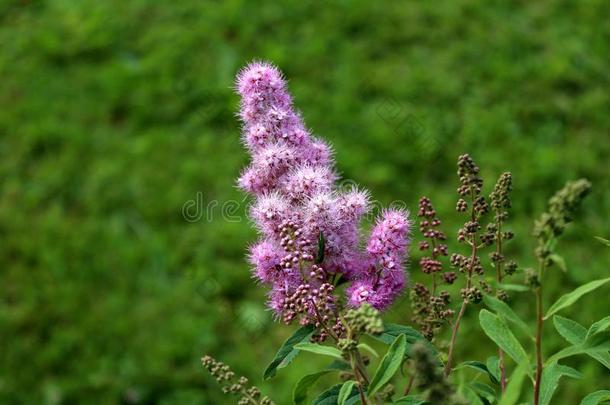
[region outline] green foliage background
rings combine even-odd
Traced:
[[[231,403],[200,368],[199,357],[209,352],[256,382],[281,341],[294,329],[274,323],[264,307],[264,291],[251,280],[244,258],[245,247],[256,235],[242,216],[247,200],[232,186],[247,158],[241,146],[235,113],[238,101],[231,88],[234,74],[252,58],[270,59],[284,70],[297,103],[311,129],[334,144],[340,172],[368,188],[383,205],[401,199],[414,211],[420,194],[431,196],[449,229],[455,229],[455,161],[459,153],[471,152],[490,183],[504,170],[513,170],[515,185],[512,227],[518,235],[509,252],[524,266],[532,265],[531,225],[550,195],[567,180],[586,175],[595,187],[578,219],[561,244],[569,271],[549,274],[548,301],[582,282],[608,274],[610,252],[593,239],[593,235],[610,236],[609,210],[610,110],[610,2],[601,0],[530,2],[477,1],[393,2],[349,1],[326,2],[178,1],[171,2],[133,1],[1,0],[0,13],[0,403]],[[557,398],[572,404],[588,392],[610,386],[608,371],[592,361],[575,359],[568,363],[580,367],[586,378],[563,387]],[[478,329],[475,312],[471,311],[463,328],[459,359],[483,359],[495,349]],[[262,388],[284,404],[298,375],[316,366],[304,355]],[[587,324],[608,314],[607,288],[586,298],[565,314]],[[200,194],[210,214],[193,223],[184,219],[181,208]],[[516,309],[531,320],[532,298],[528,294],[515,296]],[[408,322],[408,300],[403,300],[389,315],[393,320]],[[219,205],[235,200],[239,221],[223,218]],[[562,342],[556,336],[545,345],[549,352]]]

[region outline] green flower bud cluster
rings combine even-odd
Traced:
[[[423,343],[415,343],[412,348],[411,355],[414,362],[417,388],[422,394],[422,398],[426,403],[435,404],[460,405],[468,403],[456,394],[452,386],[445,378],[442,369],[438,367],[438,363],[429,349]]]
[[[563,233],[566,227],[572,220],[574,214],[579,207],[584,198],[588,195],[591,189],[591,183],[585,179],[578,180],[569,182],[549,200],[548,211],[542,214],[539,220],[536,221],[534,229],[534,235],[538,240],[538,246],[536,253],[539,259],[544,261],[546,265],[551,265],[550,257],[552,253],[549,242]]]
[[[348,310],[345,315],[345,320],[350,329],[356,333],[379,334],[383,333],[383,324],[380,315],[380,313],[369,304],[365,303],[358,308]]]
[[[267,396],[261,396],[261,392],[257,387],[253,386],[248,387],[248,379],[245,377],[236,378],[235,373],[225,364],[214,359],[210,356],[205,355],[201,360],[204,366],[222,387],[224,394],[232,394],[241,397],[238,402],[239,405],[275,405]]]

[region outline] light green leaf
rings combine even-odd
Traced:
[[[557,264],[557,265],[564,273],[567,272],[567,266],[564,258],[561,256],[557,254],[551,254],[549,257],[553,263]]]
[[[398,324],[386,323],[384,326],[384,331],[379,335],[370,335],[371,337],[388,345],[392,344],[396,338],[402,334],[404,334],[406,338],[407,346],[406,354],[408,355],[413,344],[420,342],[426,345],[427,348],[434,354],[437,359],[439,354],[435,346],[430,343],[420,332],[411,327]],[[438,364],[441,364],[440,359]]]
[[[574,345],[580,344],[584,342],[587,334],[587,329],[575,321],[556,315],[553,318],[553,322],[556,329],[562,337],[563,337],[570,343]]]
[[[487,375],[492,383],[497,384],[499,383],[494,374],[488,369],[487,365],[481,362],[477,361],[465,361],[456,367],[455,369],[470,368]]]
[[[522,320],[519,317],[506,303],[496,298],[489,295],[485,295],[483,299],[486,305],[498,315],[504,318],[514,324],[523,332],[527,335],[531,337],[532,335],[530,330],[526,323]]]
[[[610,278],[606,278],[590,282],[577,288],[573,291],[560,297],[548,310],[544,318],[547,319],[554,314],[559,311],[573,304],[584,295],[600,287],[606,283],[610,281]]]
[[[365,343],[359,343],[357,347],[366,351],[370,354],[376,358],[380,357],[379,356],[376,350],[375,351],[372,347]]]
[[[526,364],[528,368],[528,373],[530,373],[529,360],[525,351],[519,342],[512,333],[504,321],[497,316],[487,310],[483,309],[479,314],[480,323],[486,335],[491,339],[518,364]]]
[[[420,405],[425,404],[425,401],[424,401],[416,396],[410,395],[399,398],[399,399],[391,403],[395,404],[400,405]]]
[[[293,393],[293,403],[296,405],[302,405],[306,403],[308,391],[311,386],[316,383],[318,379],[324,376],[329,373],[337,371],[343,371],[349,369],[349,365],[342,361],[333,361],[326,369],[318,372],[307,375],[301,378],[295,386]]]
[[[596,239],[607,246],[610,246],[610,240],[606,239],[601,237],[595,236]]]
[[[581,402],[580,405],[597,405],[601,403],[610,401],[610,390],[600,390],[587,395]]]
[[[522,363],[518,363],[517,367],[514,371],[512,375],[508,380],[508,383],[506,389],[499,402],[498,405],[515,405],[518,401],[521,394],[523,382],[528,371],[529,365]]]
[[[394,341],[389,348],[378,367],[368,388],[369,395],[372,396],[388,382],[400,367],[403,361],[407,345],[406,341],[406,337],[404,334],[400,334]]]
[[[609,328],[610,328],[610,316],[608,316],[594,323],[589,329],[586,335],[587,340],[588,339],[592,336]]]
[[[342,386],[339,392],[338,399],[337,403],[339,404],[337,405],[345,405],[355,387],[356,382],[352,380],[347,380]]]
[[[610,348],[610,332],[606,331],[595,334],[583,342],[583,343],[566,348],[553,355],[547,360],[546,364],[551,364],[563,358],[580,354],[586,354],[594,358],[599,361],[607,367],[610,368],[610,359],[608,359]]]
[[[484,399],[488,402],[491,403],[495,402],[496,398],[496,392],[493,388],[486,384],[479,382],[468,383],[468,386],[475,391],[480,398]]]
[[[294,345],[295,349],[296,349],[313,353],[318,354],[330,356],[335,358],[341,360],[343,359],[342,352],[338,349],[330,346],[326,346],[308,342],[305,342]]]
[[[464,384],[459,387],[459,391],[462,396],[468,401],[468,404],[473,405],[485,405],[485,404],[476,391],[468,384]]]
[[[529,287],[521,284],[516,284],[498,283],[497,285],[498,287],[507,291],[509,291],[526,292],[530,290],[530,288]]]
[[[336,384],[318,396],[312,403],[312,405],[337,405],[341,388],[343,384]],[[352,400],[357,399],[358,395],[358,391],[355,387],[350,394],[346,405],[353,404]]]
[[[486,361],[486,365],[488,372],[492,374],[496,381],[500,381],[501,377],[501,372],[499,358],[496,356],[490,356]]]
[[[582,378],[581,373],[571,367],[560,365],[555,362],[545,367],[543,370],[540,389],[540,405],[546,405],[550,404],[551,399],[558,385],[559,381],[562,376],[566,376],[579,379]]]
[[[290,364],[293,359],[298,355],[299,351],[293,347],[300,342],[308,341],[314,330],[314,325],[308,325],[300,328],[291,336],[285,341],[277,353],[273,361],[266,368],[263,376],[265,380],[275,376],[277,369],[283,368]]]

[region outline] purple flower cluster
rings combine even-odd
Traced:
[[[243,123],[243,140],[252,158],[251,163],[241,175],[238,181],[239,187],[256,197],[250,214],[262,236],[259,242],[250,247],[249,258],[256,278],[271,287],[269,306],[288,323],[299,314],[302,323],[316,322],[315,307],[295,303],[295,294],[305,291],[314,291],[313,297],[319,297],[320,286],[334,286],[341,276],[350,282],[346,291],[349,305],[356,306],[366,302],[378,309],[385,309],[400,294],[405,285],[405,265],[410,224],[406,212],[401,210],[386,210],[378,221],[371,234],[365,249],[361,249],[360,220],[370,210],[369,192],[353,188],[347,191],[339,191],[331,148],[323,141],[312,136],[295,110],[284,79],[278,69],[268,63],[252,63],[238,74],[236,88],[241,97],[240,116]],[[336,298],[324,296],[326,310],[334,305]],[[324,252],[318,252],[319,242],[323,238]],[[308,295],[298,299],[307,301]]]

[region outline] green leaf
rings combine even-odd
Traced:
[[[306,375],[299,380],[295,386],[293,393],[293,403],[296,405],[301,405],[306,403],[308,391],[311,386],[316,383],[318,379],[324,376],[329,373],[337,371],[344,371],[349,369],[349,365],[343,361],[337,361],[335,360],[324,370],[314,373]]]
[[[580,405],[597,405],[603,402],[610,401],[610,390],[600,390],[587,395],[581,402]]]
[[[369,335],[377,340],[389,345],[393,343],[396,338],[402,334],[404,334],[406,338],[407,346],[406,354],[408,355],[413,344],[420,342],[426,345],[426,346],[434,355],[437,360],[439,353],[435,346],[430,343],[420,332],[411,327],[398,324],[386,323],[388,324],[384,324],[384,331],[379,335]],[[438,364],[441,364],[440,359]]]
[[[394,341],[389,348],[378,367],[374,375],[368,388],[369,395],[372,396],[387,383],[401,366],[407,346],[405,334],[400,334]]]
[[[372,347],[365,343],[359,343],[357,347],[366,351],[370,354],[376,358],[380,357],[379,356],[376,350],[372,348]]]
[[[501,373],[500,364],[499,358],[496,356],[490,356],[486,361],[486,365],[488,372],[492,374],[496,381],[500,381],[501,377]]]
[[[399,399],[391,403],[395,404],[402,405],[420,405],[425,404],[425,401],[420,398],[416,396],[410,395],[399,398]]]
[[[497,384],[499,383],[494,374],[488,369],[487,365],[481,362],[477,361],[465,361],[456,367],[455,369],[470,368],[487,375],[492,383]]]
[[[355,387],[356,382],[352,380],[347,380],[342,386],[339,392],[338,399],[337,403],[339,404],[337,405],[345,405]]]
[[[468,404],[473,405],[485,405],[485,404],[476,391],[468,384],[464,384],[460,386],[458,390],[463,397],[468,401]]]
[[[587,329],[575,321],[556,315],[553,318],[553,322],[556,329],[562,337],[563,337],[570,343],[574,345],[580,344],[584,342],[587,334]]]
[[[322,263],[324,261],[325,251],[325,238],[323,232],[320,232],[318,240],[318,250],[316,258],[315,263],[318,264]]]
[[[588,339],[592,336],[609,328],[610,328],[610,316],[608,316],[596,322],[591,326],[587,332],[586,337],[586,339]]]
[[[313,333],[314,329],[314,325],[308,325],[300,328],[291,336],[286,340],[276,354],[275,358],[267,367],[264,372],[264,380],[271,378],[276,375],[277,369],[283,368],[290,364],[293,359],[298,355],[299,351],[293,347],[297,344],[308,340]]]
[[[318,354],[330,356],[335,358],[341,360],[343,359],[342,352],[338,349],[330,346],[326,346],[308,342],[303,342],[295,345],[294,348],[300,350]]]
[[[526,364],[528,368],[528,373],[530,373],[529,360],[525,351],[519,342],[512,333],[504,321],[500,318],[487,310],[483,309],[479,314],[480,323],[486,335],[491,339],[518,364]]]
[[[504,302],[496,298],[489,295],[485,295],[483,299],[486,305],[498,315],[511,322],[527,335],[531,337],[532,335],[530,330],[525,322],[519,318],[519,316]]]
[[[343,384],[336,384],[318,396],[312,403],[312,405],[337,405],[341,388]],[[358,389],[354,387],[354,388],[350,394],[346,405],[350,405],[356,402],[354,399],[358,399]]]
[[[486,384],[479,382],[473,382],[467,384],[470,388],[474,390],[480,398],[484,399],[488,402],[491,403],[495,402],[496,398],[496,392],[493,388]]]
[[[508,380],[508,382],[505,391],[497,405],[515,405],[518,401],[521,394],[523,382],[525,379],[525,377],[529,370],[529,365],[524,363],[518,363],[517,367],[514,371],[512,375]]]
[[[548,310],[544,318],[547,319],[554,314],[559,311],[573,304],[584,295],[600,287],[606,283],[610,281],[610,278],[606,278],[590,282],[577,288],[573,291],[560,297]]]
[[[543,368],[540,390],[540,405],[546,405],[550,404],[551,399],[558,385],[559,381],[562,376],[566,376],[579,379],[583,376],[576,370],[570,367],[558,364],[555,362]]]
[[[531,289],[527,286],[520,284],[516,284],[498,283],[497,286],[502,289],[509,291],[526,292],[530,290]]]
[[[564,258],[561,256],[557,254],[550,254],[549,259],[554,263],[565,273],[567,272],[567,266]]]
[[[580,354],[586,354],[598,360],[608,368],[610,368],[610,361],[609,357],[610,345],[610,332],[605,331],[596,334],[587,339],[583,343],[566,348],[553,355],[547,360],[547,364],[551,364],[563,358]]]
[[[606,239],[601,237],[595,236],[596,239],[607,246],[610,246],[610,240]]]

